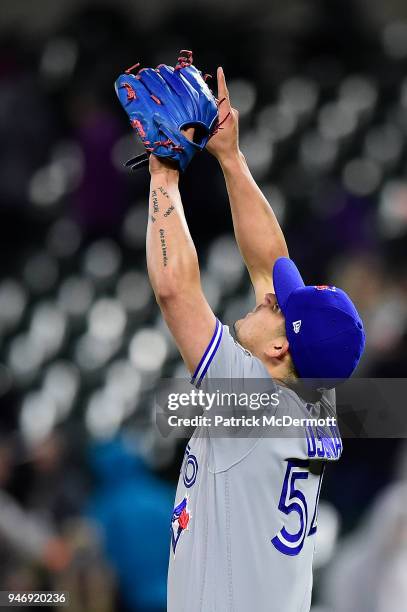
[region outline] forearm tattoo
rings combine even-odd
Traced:
[[[175,209],[173,205],[171,204],[169,208],[168,208],[164,214],[164,217],[168,217]]]
[[[150,221],[154,224],[158,218],[166,218],[170,216],[175,209],[175,207],[168,193],[162,185],[151,191],[152,206],[153,210],[150,214]],[[158,230],[159,234],[160,243],[162,254],[162,262],[164,267],[167,267],[168,263],[168,250],[166,230],[162,227]],[[160,208],[158,198],[160,194],[169,200],[169,205],[164,213],[160,213]]]
[[[154,214],[156,214],[159,212],[158,199],[156,190],[152,190],[152,194],[153,210]]]
[[[170,199],[170,197],[167,191],[161,186],[158,188],[161,193],[167,198]]]
[[[167,248],[166,238],[165,235],[165,231],[164,229],[160,229],[159,231],[161,246],[163,262],[164,267],[166,267],[168,263]]]

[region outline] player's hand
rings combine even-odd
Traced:
[[[160,158],[152,154],[151,154],[149,158],[149,170],[151,176],[156,175],[164,174],[171,177],[175,178],[179,178],[179,171],[175,163],[170,160],[166,160],[165,158]]]
[[[221,162],[227,158],[239,154],[238,129],[238,111],[231,106],[224,73],[220,66],[217,70],[217,84],[218,88],[217,97],[220,102],[219,107],[219,122],[221,125],[216,134],[211,138],[206,146],[207,150]]]
[[[175,162],[169,159],[158,157],[152,154],[149,159],[149,170],[151,175],[156,174],[168,174],[175,175],[179,176],[178,168]],[[193,141],[195,132],[195,127],[190,127],[182,131],[183,135],[192,141]]]

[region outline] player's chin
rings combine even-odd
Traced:
[[[233,328],[236,339],[238,338],[239,328],[242,321],[241,319],[236,321],[233,324]]]
[[[239,319],[233,324],[233,328],[235,336],[235,337],[238,341],[241,335],[240,332],[241,332],[241,328],[244,322],[244,319]]]

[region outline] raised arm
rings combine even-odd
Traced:
[[[238,111],[231,107],[224,75],[222,68],[218,68],[218,98],[223,101],[220,106],[220,120],[226,119],[217,134],[209,141],[207,148],[219,161],[224,175],[230,203],[236,240],[250,275],[254,289],[257,303],[263,302],[265,293],[273,292],[272,271],[275,260],[282,256],[288,256],[288,250],[282,230],[270,205],[255,182],[246,163],[244,156],[239,150],[238,131]]]
[[[149,214],[146,246],[148,271],[153,290],[165,320],[176,342],[189,371],[193,373],[211,339],[215,329],[215,317],[202,292],[197,254],[186,222],[178,186],[179,172],[151,154],[150,159],[150,170],[151,178],[149,202]]]

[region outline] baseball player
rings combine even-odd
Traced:
[[[195,384],[206,392],[215,391],[222,379],[225,391],[233,391],[249,380],[264,382],[279,399],[263,409],[264,413],[301,419],[312,417],[329,420],[335,417],[335,397],[332,380],[347,379],[356,367],[364,347],[363,325],[353,304],[344,292],[332,286],[305,286],[298,269],[288,255],[285,239],[271,207],[256,184],[239,149],[238,134],[238,112],[231,107],[223,71],[218,68],[219,123],[223,126],[209,141],[206,148],[218,159],[224,175],[229,196],[236,239],[250,275],[256,299],[256,307],[235,325],[235,335],[216,318],[203,294],[196,251],[186,223],[178,187],[179,171],[175,165],[150,151],[149,168],[151,175],[147,237],[147,261],[149,276],[158,304]],[[336,425],[302,427],[300,435],[273,435],[263,429],[259,435],[215,437],[209,428],[198,427],[187,446],[181,470],[171,522],[171,544],[168,583],[168,612],[304,612],[310,609],[312,585],[312,564],[317,526],[317,510],[324,465],[339,458],[343,448]],[[182,137],[193,143],[195,129],[186,125]]]

